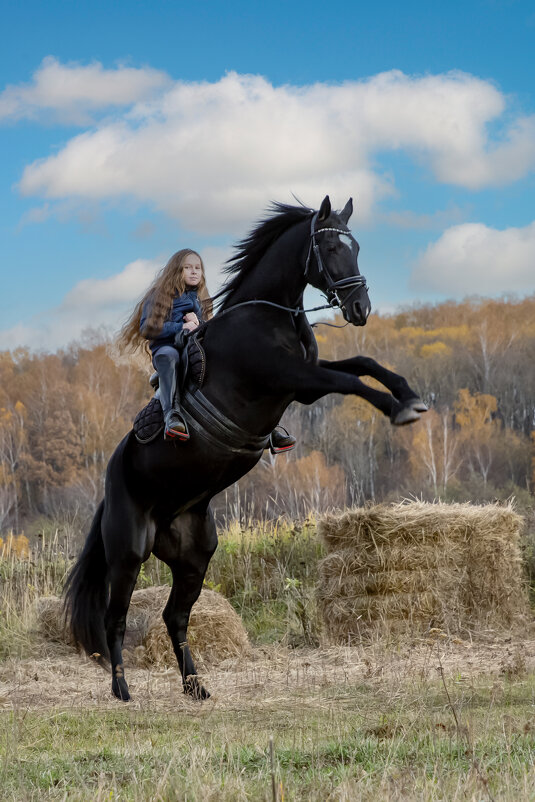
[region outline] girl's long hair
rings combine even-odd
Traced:
[[[148,340],[153,339],[159,334],[171,310],[174,297],[183,293],[186,289],[183,267],[186,257],[193,255],[197,256],[201,263],[202,277],[197,289],[197,294],[201,305],[204,321],[212,317],[212,305],[206,284],[204,264],[199,254],[191,249],[182,249],[174,254],[157,276],[122,328],[118,340],[119,350],[134,352],[144,347],[148,354]],[[140,326],[144,304],[149,301],[149,313],[142,332]]]

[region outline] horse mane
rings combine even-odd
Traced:
[[[250,232],[247,236],[234,246],[238,252],[227,261],[223,272],[234,276],[214,295],[212,300],[217,301],[219,308],[224,307],[232,295],[241,285],[244,278],[263,256],[269,247],[284,233],[293,225],[307,218],[311,218],[315,211],[303,205],[297,206],[276,202],[272,202],[268,208],[268,212],[273,212],[261,220]]]

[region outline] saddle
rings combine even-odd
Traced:
[[[181,338],[177,345],[180,354],[178,384],[181,396],[186,385],[198,388],[202,387],[204,380],[206,359],[203,347],[194,332],[191,336]],[[134,435],[140,444],[150,443],[158,437],[163,430],[164,426],[163,411],[157,394],[151,400],[137,415],[133,424]],[[158,387],[158,374],[154,373],[149,380],[156,391]]]
[[[201,391],[204,382],[206,358],[201,342],[204,325],[191,334],[182,331],[175,343],[180,355],[177,383],[182,404],[182,412],[188,412],[188,425],[200,432],[216,446],[225,444],[225,448],[241,453],[261,452],[269,443],[273,454],[289,450],[295,446],[295,439],[280,425],[267,437],[254,435],[237,426],[211,404],[203,395]],[[160,435],[164,428],[163,410],[157,393],[137,415],[133,424],[133,432],[138,442],[144,444],[152,442]],[[318,362],[318,347],[311,327],[303,314],[294,324],[298,333],[305,361]],[[159,385],[158,374],[154,373],[149,381],[156,391]],[[277,429],[282,428],[286,436],[280,434],[276,440]],[[293,441],[289,443],[283,441],[288,440]]]

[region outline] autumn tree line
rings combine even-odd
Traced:
[[[429,412],[414,426],[396,428],[374,408],[357,398],[331,395],[310,406],[291,405],[282,423],[298,437],[299,447],[289,455],[273,457],[268,451],[250,474],[215,499],[214,506],[218,519],[265,519],[285,514],[298,518],[327,507],[409,497],[480,501],[513,496],[530,506],[535,484],[535,296],[524,299],[470,300],[412,307],[391,315],[373,315],[365,328],[317,326],[315,330],[322,358],[339,359],[362,353],[403,375],[429,405]],[[104,473],[109,456],[151,394],[148,378],[151,370],[148,360],[120,357],[111,339],[92,331],[79,342],[55,353],[40,353],[22,349],[0,352],[0,532],[29,529],[44,518],[88,520],[102,495]]]

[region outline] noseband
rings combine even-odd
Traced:
[[[363,287],[367,290],[366,278],[362,275],[354,276],[334,281],[322,259],[319,247],[316,241],[316,235],[329,231],[334,232],[348,236],[351,233],[347,230],[328,227],[315,230],[315,226],[318,216],[318,211],[313,216],[311,221],[310,244],[305,266],[305,277],[308,273],[312,252],[315,256],[319,273],[324,275],[327,283],[325,294],[330,306],[346,307],[355,293]],[[338,294],[339,290],[344,290],[353,288],[343,301]]]

